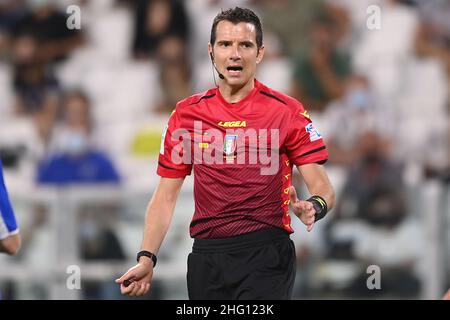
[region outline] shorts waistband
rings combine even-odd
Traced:
[[[221,253],[240,250],[252,247],[255,247],[270,243],[277,240],[284,239],[290,239],[289,233],[280,228],[273,228],[269,229],[265,229],[252,232],[232,237],[212,239],[205,239],[195,238],[194,241],[192,251],[194,253],[214,253],[221,252]]]

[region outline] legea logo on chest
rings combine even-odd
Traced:
[[[255,164],[260,165],[260,170],[262,175],[272,175],[278,173],[279,163],[279,144],[280,133],[278,128],[264,129],[247,128],[247,121],[220,121],[217,125],[225,129],[220,129],[204,126],[202,121],[194,121],[193,131],[181,128],[173,131],[171,135],[171,141],[173,146],[171,155],[173,164],[211,164],[230,165]]]
[[[245,127],[247,126],[246,121],[220,121],[218,124],[219,126],[228,128],[229,127],[235,128],[240,127]]]

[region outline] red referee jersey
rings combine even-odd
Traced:
[[[289,210],[289,191],[293,165],[301,165],[311,163],[324,163],[329,156],[320,133],[316,130],[301,103],[290,97],[269,88],[255,80],[255,87],[243,100],[233,104],[229,103],[222,97],[218,88],[211,89],[203,93],[194,95],[179,102],[171,116],[163,135],[157,172],[161,177],[180,178],[190,174],[194,168],[194,187],[195,211],[190,227],[190,236],[198,238],[224,238],[272,227],[282,228],[291,233]]]

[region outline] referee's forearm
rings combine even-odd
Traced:
[[[158,252],[167,232],[171,222],[175,205],[175,202],[162,201],[158,201],[155,195],[150,202],[147,208],[144,231],[142,244],[141,246],[141,250],[146,250],[151,252],[156,255]]]
[[[305,164],[307,165],[297,166],[299,171],[302,175],[306,184],[307,188],[311,195],[317,195],[321,197],[326,201],[328,210],[332,209],[335,203],[335,192],[323,166],[315,164]]]

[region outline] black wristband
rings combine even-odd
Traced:
[[[312,203],[315,210],[316,211],[315,216],[315,222],[323,218],[324,218],[327,213],[327,209],[328,210],[326,201],[321,197],[317,195],[314,195],[305,201],[308,201]]]
[[[157,262],[157,258],[156,255],[148,251],[143,250],[139,252],[138,251],[137,257],[137,261],[138,263],[141,256],[145,256],[149,258],[153,261],[153,267],[155,267]]]

